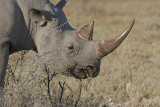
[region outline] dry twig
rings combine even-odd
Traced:
[[[80,80],[79,85],[79,92],[78,97],[75,103],[75,107],[77,107],[78,104],[80,99],[82,87],[82,80]]]

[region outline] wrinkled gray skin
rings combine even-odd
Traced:
[[[96,77],[98,75],[100,68],[100,60],[109,53],[103,51],[105,48],[104,41],[92,41],[93,26],[93,22],[89,25],[88,32],[85,28],[78,31],[72,28],[68,23],[65,15],[62,10],[63,6],[59,5],[56,6],[52,4],[47,0],[2,0],[0,3],[0,87],[4,87],[4,81],[7,64],[9,55],[18,51],[23,50],[33,50],[38,53],[38,55],[42,57],[44,62],[48,65],[54,70],[63,73],[61,74],[72,75],[79,79],[84,79],[88,77],[88,76],[92,77]]]

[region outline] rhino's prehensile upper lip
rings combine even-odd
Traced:
[[[97,71],[98,72],[96,67],[88,66],[87,67],[83,66],[79,67],[81,66],[75,66],[74,69],[71,70],[71,74],[75,77],[79,79],[85,79],[91,77],[93,78],[97,76],[98,75]]]

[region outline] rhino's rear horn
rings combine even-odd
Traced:
[[[115,50],[122,42],[127,36],[131,30],[134,24],[135,20],[133,20],[129,27],[121,34],[113,39],[109,40],[103,40],[99,41],[97,47],[96,48],[99,55],[99,56],[103,57]]]
[[[84,40],[91,40],[89,41],[93,40],[93,31],[94,25],[94,21],[91,22],[91,23],[82,27],[81,29],[77,30],[77,36],[78,36]]]
[[[62,0],[55,6],[61,8],[62,9],[65,5],[68,0]]]

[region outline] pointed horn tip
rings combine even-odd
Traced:
[[[133,19],[131,23],[122,34],[118,36],[118,38],[124,36],[126,35],[124,34],[127,34],[126,36],[128,36],[128,32],[129,33],[132,29],[135,22],[135,19]]]
[[[135,17],[132,21],[133,25],[135,22]]]
[[[135,22],[135,19],[133,19],[131,24],[131,28],[134,24]]]
[[[132,22],[133,24],[135,21],[135,17]]]
[[[129,33],[132,29],[135,22],[135,19],[133,19],[131,23],[122,34],[117,37],[116,38],[115,40],[117,41],[118,40],[122,38],[123,38],[121,42],[127,37]]]

